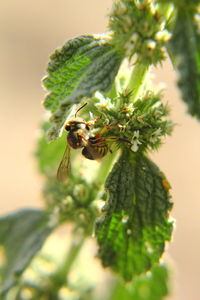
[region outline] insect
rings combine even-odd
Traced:
[[[66,181],[71,169],[70,158],[70,152],[71,148],[73,149],[77,149],[82,148],[87,144],[88,134],[90,122],[85,122],[81,120],[74,120],[72,119],[66,123],[65,127],[64,127],[67,132],[68,130],[67,141],[67,145],[63,156],[57,171],[57,179],[62,182]],[[78,109],[75,114],[75,118],[77,117],[77,113],[88,103],[86,103]]]
[[[87,122],[82,121],[78,121],[72,120],[65,125],[65,129],[69,132],[67,136],[67,145],[62,159],[58,168],[57,175],[57,179],[62,182],[65,182],[71,170],[70,158],[70,154],[71,148],[76,149],[83,148],[82,155],[86,158],[92,160],[97,160],[102,158],[106,155],[109,150],[108,144],[106,139],[101,136],[105,130],[103,129],[102,133],[98,134],[92,137],[88,137],[89,125]]]

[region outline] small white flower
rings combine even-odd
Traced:
[[[161,131],[162,132],[161,128],[159,128],[153,132],[149,140],[150,140],[151,143],[156,143],[161,135]]]
[[[99,101],[100,102],[96,103],[96,107],[99,108],[105,108],[109,109],[114,107],[114,106],[111,102],[110,98],[106,97],[108,98],[104,98],[104,97],[101,93],[97,91],[95,94],[95,99],[96,97]]]
[[[125,105],[124,106],[121,111],[124,112],[131,112],[131,114],[134,110],[133,103],[129,103],[131,104]]]
[[[156,33],[155,38],[157,41],[167,42],[171,37],[171,33],[169,32],[165,29],[166,30],[159,31]]]
[[[147,49],[150,50],[154,50],[156,47],[156,41],[152,40],[148,40],[147,43]]]
[[[131,149],[133,152],[137,152],[138,149],[140,144],[141,144],[143,143],[139,141],[139,130],[136,131],[135,130],[132,138],[131,143],[132,144]]]

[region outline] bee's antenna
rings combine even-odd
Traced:
[[[75,119],[77,115],[77,114],[81,109],[87,105],[87,103],[84,104],[77,110],[75,114]]]

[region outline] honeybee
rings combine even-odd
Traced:
[[[83,148],[82,155],[86,158],[92,160],[98,160],[104,157],[108,152],[108,151],[113,152],[109,149],[108,142],[118,142],[126,142],[131,143],[124,139],[113,137],[108,138],[104,138],[103,135],[116,125],[118,123],[106,127],[102,129],[99,133],[94,136],[88,137],[88,133],[91,125],[97,121],[91,122],[87,122],[75,120],[71,120],[66,124],[64,128],[69,132],[67,136],[67,145],[62,159],[58,168],[57,175],[57,179],[62,182],[66,181],[71,170],[70,157],[70,152],[71,148],[76,149]],[[79,108],[75,115],[76,116],[78,111],[83,108],[87,104],[85,104]]]
[[[88,123],[81,120],[70,120],[64,126],[65,130],[69,132],[67,136],[67,145],[63,156],[57,171],[57,179],[62,182],[66,181],[71,169],[70,158],[70,151],[72,147],[72,149],[76,149],[83,148],[87,143],[87,139],[89,128],[89,121]],[[88,103],[86,103],[78,109],[75,114],[75,118],[76,118],[78,111],[79,111]]]
[[[67,136],[67,145],[62,159],[58,168],[57,175],[57,179],[62,182],[66,181],[71,170],[70,157],[70,152],[71,148],[76,149],[83,148],[82,155],[86,158],[92,160],[97,160],[102,158],[106,155],[109,150],[109,148],[105,138],[102,138],[100,134],[88,138],[88,133],[86,132],[90,130],[88,123],[83,121],[76,121],[72,120],[65,125],[65,129],[69,132]]]

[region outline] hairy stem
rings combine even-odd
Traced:
[[[132,90],[131,99],[133,101],[136,99],[140,91],[143,86],[143,83],[145,79],[149,69],[149,65],[147,66],[148,65],[139,64],[139,63],[135,65],[133,69],[127,85],[127,89],[128,89]]]
[[[102,162],[100,167],[98,171],[94,181],[97,182],[100,187],[99,188],[104,184],[105,180],[106,179],[109,172],[110,171],[113,164],[118,154],[119,153],[115,152],[111,154],[106,156]]]

